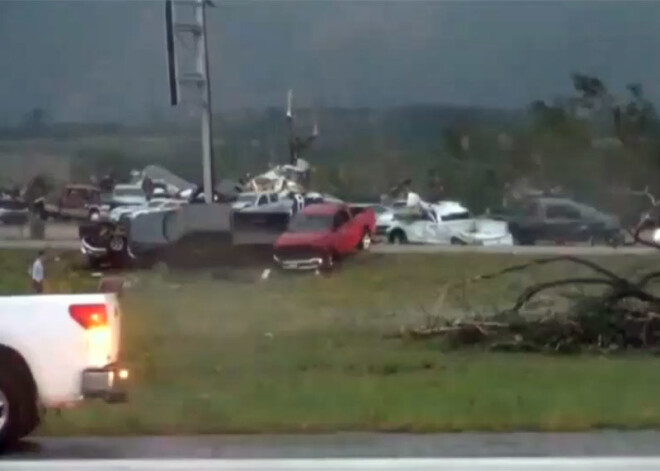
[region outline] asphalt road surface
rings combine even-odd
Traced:
[[[66,241],[77,240],[78,236],[78,225],[73,223],[48,222],[45,227],[45,233],[46,239],[53,241],[68,240]],[[25,240],[29,238],[29,230],[28,226],[0,225],[0,239],[5,240]]]
[[[570,245],[500,246],[469,246],[447,245],[414,245],[406,244],[402,245],[380,244],[372,247],[374,253],[393,254],[424,253],[498,253],[516,255],[599,255],[645,255],[659,253],[656,249],[640,246],[626,246],[615,248],[606,246]]]
[[[80,250],[80,240],[33,240],[27,239],[23,240],[9,239],[0,239],[0,249],[33,250],[45,249],[70,250]]]
[[[273,460],[127,460],[113,461],[91,460],[78,460],[46,462],[19,461],[3,463],[5,471],[74,470],[97,471],[175,471],[213,471],[301,471],[305,470],[328,471],[371,471],[375,470],[396,471],[558,471],[644,471],[660,469],[660,458],[629,457],[627,458],[510,458],[452,459],[339,459]]]
[[[647,456],[660,457],[660,431],[647,431],[629,432],[605,431],[590,433],[475,433],[414,435],[410,434],[346,433],[322,435],[244,435],[173,437],[106,437],[36,438],[22,442],[16,450],[0,458],[0,469],[6,471],[4,460],[97,459],[171,459],[184,458],[207,459],[291,459],[334,458],[407,458],[512,457]]]

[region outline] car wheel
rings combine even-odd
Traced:
[[[389,237],[389,242],[392,244],[403,244],[407,242],[407,240],[406,236],[404,232],[400,230],[396,230],[391,233]]]
[[[109,246],[112,252],[123,252],[125,248],[125,241],[123,237],[119,236],[114,236],[110,239]]]
[[[360,243],[358,244],[358,248],[361,250],[367,250],[371,247],[372,241],[371,235],[369,231],[365,230],[362,236]]]
[[[450,244],[453,245],[467,245],[464,241],[456,237],[452,237],[450,241]]]
[[[35,427],[38,422],[29,418],[34,414],[30,414],[30,408],[35,406],[31,403],[32,399],[32,395],[25,387],[26,381],[22,381],[20,375],[12,368],[3,368],[0,372],[0,450],[3,450],[12,445]]]

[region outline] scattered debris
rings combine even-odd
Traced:
[[[287,191],[297,193],[303,193],[306,189],[302,186],[306,176],[310,170],[309,163],[302,159],[298,159],[297,165],[285,165],[277,166],[264,173],[253,178],[245,184],[246,191],[253,192],[283,192]]]

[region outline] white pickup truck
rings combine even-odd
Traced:
[[[0,450],[32,432],[39,423],[42,411],[49,408],[69,407],[85,399],[102,399],[108,402],[123,402],[126,398],[125,388],[129,372],[118,365],[121,311],[116,295],[108,293],[93,294],[8,296],[0,298]]]
[[[435,203],[420,203],[416,206],[402,209],[394,213],[384,229],[390,243],[450,244],[463,245],[487,245],[510,246],[514,244],[513,238],[506,222],[494,220],[486,217],[474,217],[466,207],[456,201],[442,201]]]

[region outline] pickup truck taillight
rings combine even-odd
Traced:
[[[70,305],[69,310],[70,316],[80,325],[86,330],[107,326],[108,324],[108,319],[106,307],[104,304],[87,304],[85,305]]]

